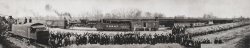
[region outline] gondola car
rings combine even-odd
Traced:
[[[12,31],[9,32],[11,33],[18,36],[25,38],[30,39],[31,42],[37,42],[41,43],[46,44],[48,43],[49,31],[47,30],[45,25],[41,23],[26,23],[28,24],[23,24],[13,25],[12,27]]]

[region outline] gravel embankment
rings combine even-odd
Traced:
[[[236,22],[234,23],[229,23],[216,25],[208,26],[202,27],[190,28],[186,29],[186,33],[192,33],[190,34],[194,33],[207,32],[213,30],[217,30],[226,29],[238,26],[248,24],[250,24],[250,22]]]
[[[16,45],[12,42],[6,39],[8,38],[4,36],[0,36],[0,42],[3,48],[22,48]]]
[[[247,33],[248,30],[249,32],[250,26],[249,24],[248,26],[246,26],[242,27],[229,30],[215,33],[214,34],[210,34],[201,36],[193,37],[195,39],[212,39],[219,38],[224,40],[225,41],[230,41],[228,40],[233,39],[242,35],[245,33]]]
[[[37,47],[33,45],[35,44],[31,44],[27,42],[29,41],[27,39],[23,39],[19,37],[18,39],[18,37],[14,37],[9,33],[5,33],[1,34],[0,38],[0,42],[4,47],[5,48],[37,48]]]
[[[250,48],[250,34],[249,34],[242,39],[236,44],[236,48]],[[250,31],[249,30],[249,32],[250,32]]]
[[[223,31],[211,34],[200,36],[194,37],[192,38],[196,40],[199,39],[209,39],[212,43],[214,39],[217,38],[222,39],[224,43],[222,44],[217,44],[213,46],[215,46],[223,48],[242,48],[246,47],[247,43],[245,43],[250,41],[246,39],[242,39],[245,37],[246,38],[245,36],[250,34],[250,25],[246,25],[248,26],[245,26],[229,30],[225,31]],[[247,47],[249,48],[248,45]]]
[[[13,43],[15,44],[13,45],[19,46],[21,48],[36,48],[36,47],[30,44],[31,45],[27,45],[30,43],[26,42],[29,40],[21,40],[11,37],[10,37],[6,39]]]
[[[190,34],[197,34],[202,33],[215,32],[221,31],[229,29],[233,29],[234,28],[239,27],[250,24],[250,22],[248,21],[244,22],[238,22],[232,23],[222,24],[209,26],[201,27],[194,28],[190,28],[186,29],[185,33]]]

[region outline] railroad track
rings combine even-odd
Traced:
[[[36,43],[30,43],[33,45],[37,47],[38,48],[49,48],[49,46],[41,44],[34,42]]]

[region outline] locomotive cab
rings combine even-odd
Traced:
[[[45,25],[41,24],[33,24],[33,26],[32,24],[30,28],[31,34],[29,35],[33,35],[32,38],[33,39],[37,40],[35,41],[37,42],[45,44],[47,44],[49,38],[47,37],[49,37],[49,33],[48,30],[47,30]]]
[[[30,31],[30,34],[32,39],[38,39],[40,37],[37,37],[38,33],[39,32],[46,31],[45,26],[44,25],[40,23],[35,23],[37,24],[33,24],[29,27]]]

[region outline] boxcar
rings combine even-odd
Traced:
[[[132,21],[131,24],[133,30],[138,31],[154,31],[158,30],[159,26],[159,21]]]
[[[67,22],[64,20],[46,20],[46,24],[48,27],[55,28],[65,28],[63,29],[67,28]]]

